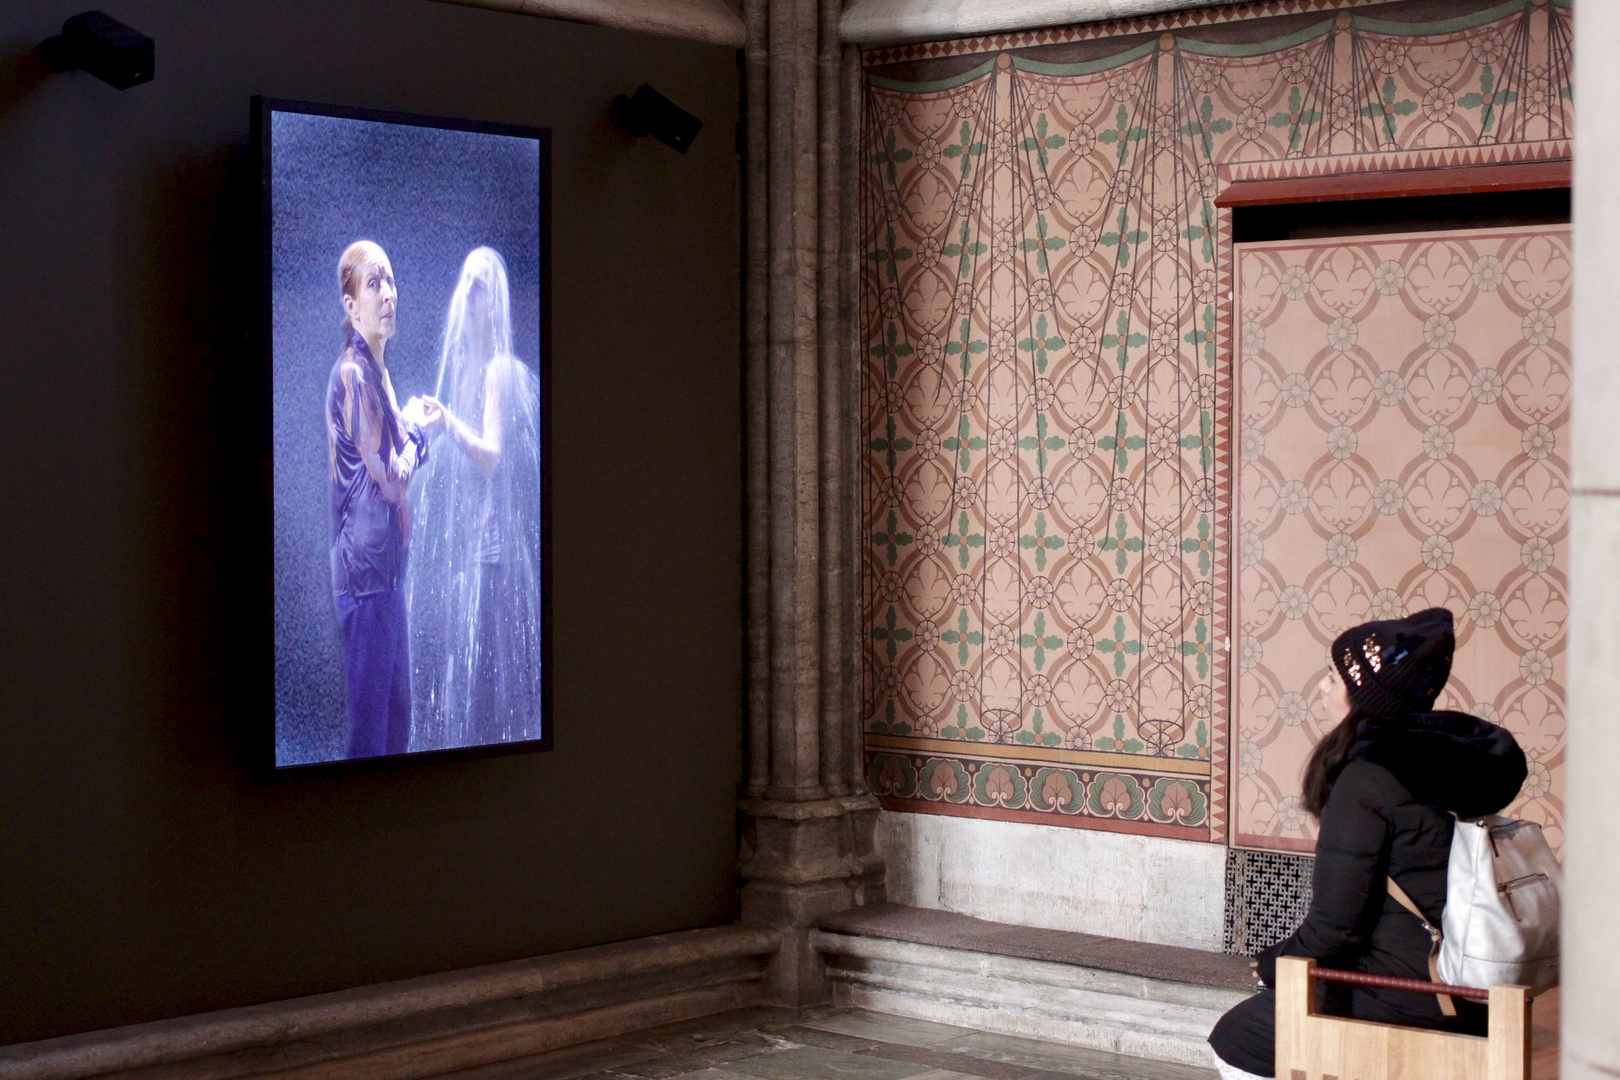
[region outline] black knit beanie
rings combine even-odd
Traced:
[[[1362,623],[1341,634],[1332,645],[1332,658],[1355,710],[1370,716],[1386,716],[1429,711],[1449,677],[1455,642],[1451,611],[1437,606],[1400,619]]]

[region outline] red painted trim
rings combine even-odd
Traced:
[[[1470,1000],[1488,1002],[1490,998],[1490,989],[1458,986],[1397,977],[1334,969],[1316,968],[1309,973],[1311,977],[1319,980],[1361,985],[1464,998]]]
[[[1219,207],[1235,207],[1488,192],[1503,192],[1570,187],[1572,171],[1570,159],[1537,162],[1481,165],[1437,169],[1397,170],[1335,175],[1231,182],[1214,200]]]
[[[946,802],[878,796],[884,809],[898,812],[941,815],[1112,832],[1205,842],[1211,842],[1209,828],[1160,824],[1149,821],[1131,821],[1078,814],[1051,813],[970,806]]]
[[[1234,316],[1236,298],[1233,285],[1235,260],[1232,236],[1233,212],[1223,207],[1216,209],[1216,267],[1219,293],[1216,300],[1217,396],[1213,453],[1217,492],[1215,509],[1212,513],[1214,546],[1210,580],[1213,586],[1213,609],[1211,621],[1211,834],[1214,841],[1226,844],[1237,823],[1238,797],[1232,762],[1236,760],[1238,732],[1234,721],[1239,682],[1232,660],[1234,653],[1224,645],[1234,634],[1237,592],[1231,555],[1237,492],[1235,463],[1239,412],[1237,355],[1238,323]]]

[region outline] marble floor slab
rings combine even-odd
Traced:
[[[1216,1072],[848,1008],[824,1006],[803,1010],[763,1007],[743,1009],[486,1067],[449,1074],[441,1080],[1215,1080]]]

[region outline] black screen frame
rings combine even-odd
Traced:
[[[551,412],[551,129],[545,128],[363,108],[260,96],[251,98],[250,143],[259,190],[257,202],[261,306],[257,317],[261,362],[259,442],[263,465],[263,514],[259,526],[264,589],[257,614],[265,633],[253,648],[270,660],[264,672],[266,709],[254,723],[263,736],[253,738],[255,771],[270,777],[395,768],[399,766],[463,761],[524,753],[548,752],[554,749],[552,575]],[[535,368],[539,386],[540,502],[541,738],[531,740],[283,765],[276,760],[274,505],[274,337],[272,143],[271,115],[277,112],[291,113],[531,139],[539,145],[539,198],[537,207],[539,246],[539,355]]]

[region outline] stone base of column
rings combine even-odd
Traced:
[[[798,802],[770,799],[744,799],[740,804],[743,820],[739,871],[744,883],[741,893],[741,922],[779,931],[782,942],[767,971],[764,992],[768,1002],[797,1007],[831,1000],[831,986],[825,963],[810,944],[810,933],[821,916],[885,900],[885,867],[875,851],[873,840],[880,803],[869,794]]]

